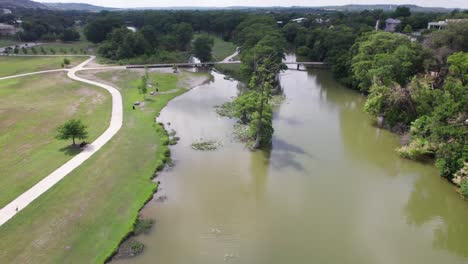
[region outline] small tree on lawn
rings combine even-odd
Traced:
[[[70,65],[70,60],[68,58],[64,58],[63,60],[63,64],[67,66]]]
[[[82,123],[81,120],[73,119],[66,121],[62,126],[61,126],[56,129],[58,133],[56,137],[57,139],[64,140],[72,139],[73,145],[76,145],[75,141],[75,137],[77,139],[83,140],[87,138],[88,137],[87,126]]]
[[[148,90],[147,88],[148,86],[148,80],[149,78],[147,69],[146,68],[145,74],[140,81],[137,88],[139,91],[139,93],[143,95],[143,97],[144,99]]]

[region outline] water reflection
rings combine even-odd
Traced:
[[[467,223],[468,215],[468,204],[465,202],[460,202],[460,197],[452,190],[455,188],[443,179],[431,180],[421,175],[415,182],[413,191],[404,210],[409,224],[419,227],[426,225],[430,226],[434,233],[433,248],[448,250],[464,258],[468,258],[468,244],[466,240],[468,236],[468,227]]]

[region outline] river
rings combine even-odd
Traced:
[[[169,127],[176,130],[181,139],[171,150],[175,166],[160,175],[161,188],[156,197],[168,197],[163,201],[156,199],[148,203],[142,212],[143,217],[156,219],[156,225],[149,234],[136,237],[145,244],[145,253],[133,259],[114,261],[118,263],[205,264],[218,263],[260,263],[264,264],[305,263],[354,263],[358,264],[401,263],[415,264],[468,263],[468,203],[460,199],[452,185],[440,178],[435,166],[400,159],[393,150],[399,145],[399,136],[372,126],[368,117],[362,110],[365,97],[336,83],[328,70],[313,70],[305,71],[287,70],[279,76],[287,100],[275,111],[273,124],[275,129],[272,152],[251,152],[233,138],[232,131],[234,120],[218,117],[213,107],[232,99],[238,93],[237,82],[225,80],[223,75],[214,72],[213,82],[196,88],[175,99],[161,112],[160,121],[171,123]],[[196,151],[191,149],[191,143],[201,138],[223,141],[223,147],[215,151]]]

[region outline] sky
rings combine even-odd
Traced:
[[[294,5],[299,6],[313,6],[336,5],[359,4],[413,4],[421,6],[433,7],[462,8],[468,9],[468,0],[384,0],[196,0],[198,1],[190,0],[113,0],[35,0],[38,2],[86,3],[100,6],[124,8],[141,7],[173,7],[188,6],[211,7],[244,6],[290,6]]]

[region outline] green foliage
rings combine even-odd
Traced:
[[[464,198],[468,199],[468,179],[463,179],[465,180],[462,180],[461,184],[460,188],[461,187],[460,191]]]
[[[400,156],[407,159],[422,161],[428,160],[434,156],[434,146],[432,146],[428,140],[420,138],[415,138],[417,139],[412,140],[409,145],[401,147],[397,151]]]
[[[63,64],[66,65],[70,65],[71,62],[70,59],[66,58],[63,59]]]
[[[144,219],[138,218],[135,224],[134,230],[134,234],[137,235],[147,233],[150,231],[154,224],[154,220],[152,219]]]
[[[456,53],[455,53],[448,58],[448,63],[450,64],[450,68],[449,69],[452,75],[460,81],[464,86],[468,85],[468,53],[460,52]]]
[[[357,87],[362,91],[367,92],[372,83],[376,82],[380,85],[389,85],[393,82],[398,82],[401,86],[405,85],[414,74],[423,70],[421,48],[418,44],[413,43],[404,36],[385,32],[373,32],[363,36],[357,40],[353,47],[354,55],[352,59],[352,73]]]
[[[87,126],[83,124],[80,120],[75,119],[71,119],[61,126],[57,128],[57,130],[58,134],[57,134],[56,138],[59,139],[63,140],[72,139],[73,145],[77,144],[75,142],[75,138],[82,140],[86,139],[88,137]]]
[[[72,41],[77,41],[80,39],[80,35],[79,32],[73,29],[68,29],[64,30],[60,37],[60,41],[61,40],[65,42]]]
[[[257,103],[259,99],[259,95],[257,91],[250,91],[244,93],[236,98],[233,103],[233,109],[234,117],[238,117],[241,122],[242,123],[246,124],[252,121],[254,112],[256,112],[257,108]]]
[[[138,84],[137,88],[139,92],[139,93],[143,95],[144,98],[148,91],[148,80],[149,78],[147,70],[146,69],[144,76],[142,76]]]
[[[144,244],[140,242],[135,240],[136,241],[132,241],[130,244],[131,255],[134,256],[138,255],[143,252],[144,248]]]
[[[411,25],[408,24],[404,27],[403,32],[408,34],[413,32],[413,27],[412,29]]]
[[[211,60],[212,58],[212,50],[214,43],[214,39],[209,36],[205,34],[198,36],[194,41],[192,45],[193,52],[195,56],[203,62],[207,62]]]
[[[94,43],[98,43],[102,42],[106,39],[108,34],[112,32],[114,29],[122,26],[122,21],[116,17],[110,16],[106,16],[102,17],[99,17],[87,24],[84,30],[84,33],[87,39],[88,40]]]
[[[411,126],[411,132],[412,138],[418,138],[426,140],[435,148],[436,164],[439,169],[442,176],[451,179],[456,172],[460,170],[468,159],[468,143],[467,145],[468,132],[466,128],[466,121],[468,118],[467,108],[468,104],[468,86],[464,84],[465,80],[461,73],[465,70],[468,56],[457,53],[451,56],[447,59],[452,63],[448,77],[442,90],[430,91],[426,93],[433,93],[431,107],[423,107],[427,112],[420,116]],[[426,96],[427,101],[432,97]]]
[[[135,33],[125,28],[120,28],[113,30],[108,39],[99,47],[98,52],[101,55],[106,58],[112,59],[114,60],[127,59],[144,54],[148,44],[140,33]]]
[[[411,14],[410,8],[408,7],[402,6],[398,6],[393,14],[393,16],[398,18],[403,17],[409,17]]]

